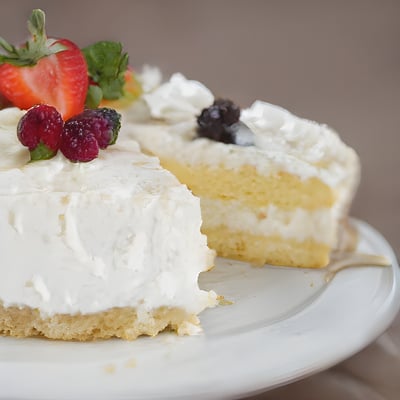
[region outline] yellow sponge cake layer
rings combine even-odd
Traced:
[[[297,176],[283,172],[267,177],[260,175],[254,166],[245,165],[236,170],[228,170],[223,167],[196,166],[185,164],[169,159],[161,159],[162,166],[169,170],[195,194],[201,198],[203,221],[202,232],[208,237],[208,245],[217,251],[219,256],[246,261],[259,265],[267,264],[306,267],[310,268],[323,267],[328,264],[332,241],[336,241],[333,234],[338,228],[322,213],[328,213],[335,200],[333,190],[315,177],[303,181]],[[308,231],[316,226],[316,215],[324,220],[325,225],[321,227],[324,231],[329,230],[328,237],[322,231],[319,238],[305,237],[297,238],[278,235],[277,209],[281,215],[279,224],[288,225],[293,218],[296,211],[300,210],[307,214],[302,220],[303,231]],[[259,221],[271,219],[277,233],[271,235],[271,229],[259,229],[258,235],[253,232],[257,230],[257,225],[268,225]],[[250,212],[257,216],[252,219],[252,226],[247,230],[245,224]],[[246,209],[246,217],[240,218],[240,209]],[[225,226],[235,221],[239,221],[235,226]],[[275,212],[270,212],[271,207]],[[221,221],[220,225],[215,221]]]
[[[212,228],[204,227],[203,232],[208,236],[208,243],[210,247],[217,249],[220,256],[249,262],[260,266],[266,264],[280,265],[296,267],[303,266],[310,268],[317,268],[326,266],[329,261],[330,248],[328,245],[316,242],[312,239],[308,239],[302,242],[292,239],[283,238],[277,235],[271,236],[256,235],[238,231],[232,231],[224,226],[220,226]]]
[[[273,204],[287,211],[298,207],[309,210],[325,207],[331,207],[335,201],[335,193],[331,188],[315,177],[303,180],[297,176],[281,171],[269,176],[264,176],[257,173],[256,167],[249,165],[244,165],[236,170],[229,170],[223,166],[218,167],[203,165],[191,165],[174,160],[160,157],[162,166],[173,173],[181,182],[186,184],[194,194],[201,197],[205,195],[209,198],[227,200],[236,199],[251,207],[260,207]]]

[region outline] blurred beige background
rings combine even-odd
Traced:
[[[26,34],[26,19],[32,8],[40,7],[46,11],[48,32],[59,37],[67,37],[83,46],[101,39],[121,40],[130,55],[131,64],[138,68],[145,63],[160,66],[166,75],[178,71],[202,81],[216,93],[230,98],[247,107],[256,97],[281,105],[302,116],[329,124],[337,130],[345,141],[356,149],[361,158],[363,169],[362,181],[353,208],[353,215],[369,222],[384,234],[396,251],[400,255],[400,162],[398,156],[400,139],[400,1],[339,1],[298,1],[216,0],[186,1],[182,0],[136,1],[121,0],[105,1],[54,1],[0,0],[0,34],[12,42],[24,41]],[[327,387],[324,399],[382,399],[373,394],[351,397],[349,393],[332,392],[332,382],[345,382],[347,364],[334,370],[332,375],[321,375],[260,397],[267,399],[290,398],[305,399],[322,398],[319,387]],[[366,362],[362,357],[377,368],[388,360],[380,358],[376,343],[359,356],[362,364]],[[383,377],[379,384],[388,387],[392,384]]]

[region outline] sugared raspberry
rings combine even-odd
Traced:
[[[60,150],[66,158],[73,162],[88,162],[96,158],[99,152],[99,145],[97,140],[93,131],[93,121],[84,119],[82,120],[72,118],[65,123],[62,135]]]
[[[54,107],[47,105],[38,105],[29,109],[19,122],[17,128],[17,134],[21,143],[29,149],[31,156],[31,160],[37,160],[48,159],[54,156],[57,152],[60,146],[61,137],[64,123],[60,114]]]
[[[203,109],[200,115],[197,119],[198,124],[198,128],[197,132],[199,137],[206,137],[213,140],[225,143],[235,143],[234,131],[231,127],[239,121],[240,115],[240,108],[231,101],[224,99],[217,99],[210,107]]]
[[[105,149],[107,146],[115,143],[117,139],[119,130],[121,126],[121,115],[113,109],[107,108],[100,108],[98,109],[88,109],[73,118],[75,120],[84,123],[93,133],[96,138],[101,149]]]

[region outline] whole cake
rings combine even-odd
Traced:
[[[216,302],[216,293],[199,290],[198,275],[213,265],[214,252],[207,247],[206,238],[200,231],[201,219],[199,200],[169,172],[161,168],[157,159],[141,153],[135,142],[116,143],[120,124],[120,115],[111,108],[99,107],[100,102],[130,103],[140,90],[127,65],[127,55],[122,53],[120,44],[101,42],[82,51],[67,39],[48,39],[44,32],[44,13],[35,9],[30,19],[31,39],[20,49],[1,41],[4,54],[0,54],[0,93],[4,109],[0,111],[0,251],[2,258],[0,269],[0,333],[20,337],[39,335],[54,339],[85,340],[115,337],[134,339],[141,334],[154,335],[168,327],[182,335],[199,331],[198,313]],[[105,53],[109,64],[112,59],[114,68],[103,62]]]
[[[130,137],[139,142],[143,151],[158,156],[161,164],[200,197],[203,220],[202,231],[207,235],[209,244],[220,256],[247,261],[260,265],[269,264],[302,267],[325,267],[333,251],[351,250],[355,243],[354,236],[347,223],[349,208],[359,180],[359,161],[356,153],[342,142],[337,134],[327,126],[297,117],[279,107],[258,100],[249,108],[242,111],[230,101],[214,99],[213,94],[201,83],[187,79],[180,74],[174,74],[170,80],[155,86],[157,71],[146,70],[142,77],[148,88],[142,99],[124,112],[123,138]]]

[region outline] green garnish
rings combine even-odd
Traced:
[[[124,75],[128,66],[128,54],[123,52],[121,43],[106,41],[101,41],[82,49],[87,63],[89,76],[93,84],[90,85],[86,101],[87,106],[93,108],[97,107],[102,99],[113,100],[121,98],[125,92],[123,90],[125,82]],[[90,89],[93,86],[101,89],[101,96],[98,89]]]
[[[91,109],[95,109],[98,107],[101,102],[103,98],[103,94],[102,90],[99,86],[91,84],[90,84],[87,91],[85,103],[86,107],[87,107]]]
[[[64,46],[60,44],[54,44],[55,40],[53,39],[47,39],[45,28],[45,15],[43,11],[39,9],[34,9],[28,21],[28,29],[31,35],[31,37],[22,47],[18,48],[10,44],[4,39],[0,37],[0,65],[4,63],[11,64],[17,66],[34,66],[42,58],[59,52],[65,50]]]
[[[30,159],[31,163],[33,161],[44,160],[52,158],[56,153],[57,152],[51,149],[46,145],[44,143],[40,142],[36,147],[36,148],[30,151],[31,161]]]

